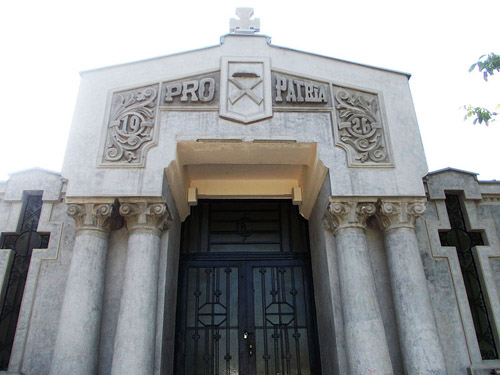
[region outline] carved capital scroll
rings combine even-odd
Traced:
[[[424,214],[426,209],[425,201],[421,200],[407,201],[389,201],[381,200],[379,203],[379,219],[385,231],[400,228],[410,228],[414,229],[416,224],[416,219]]]
[[[170,217],[166,204],[162,202],[155,202],[141,201],[137,202],[121,201],[120,210],[119,208],[120,213],[125,219],[129,231],[140,230],[145,230],[154,231],[158,236],[167,226],[167,222]]]
[[[376,208],[374,203],[370,202],[346,201],[341,201],[331,200],[329,206],[328,210],[331,220],[330,224],[334,234],[341,229],[350,228],[357,228],[362,229],[366,228],[366,222],[368,218],[376,213]]]
[[[117,93],[113,94],[107,132],[106,142],[104,147],[102,163],[108,164],[143,165],[147,149],[155,144],[155,120],[158,103],[158,84],[154,85]]]
[[[67,214],[75,220],[77,231],[86,230],[94,230],[106,233],[109,231],[112,223],[111,219],[114,208],[113,203],[69,203],[67,209]]]
[[[380,108],[378,95],[345,88],[334,86],[334,94],[336,113],[337,130],[335,133],[337,145],[343,147],[347,152],[348,161],[350,166],[391,166],[391,161],[390,154],[388,151],[387,135],[384,129]]]

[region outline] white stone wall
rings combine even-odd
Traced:
[[[68,196],[160,196],[163,182],[163,170],[176,158],[176,140],[196,140],[200,138],[224,139],[235,138],[250,142],[256,139],[295,140],[299,142],[317,142],[319,146],[319,157],[330,171],[332,196],[374,195],[389,196],[423,196],[421,180],[427,168],[408,85],[408,77],[404,74],[291,50],[270,45],[265,37],[233,36],[226,37],[221,45],[200,50],[82,73],[81,86],[62,173],[69,179]],[[223,56],[238,58],[270,58],[270,69],[298,77],[302,77],[378,95],[380,114],[392,166],[348,168],[348,158],[345,147],[340,147],[335,114],[331,111],[298,108],[298,113],[289,113],[275,108],[273,118],[245,125],[219,117],[217,109],[176,112],[162,109],[156,118],[155,131],[158,144],[147,151],[145,165],[133,168],[98,166],[102,158],[103,146],[108,124],[112,93],[127,88],[140,87],[221,70],[221,60]]]
[[[15,173],[3,186],[0,196],[0,232],[16,232],[23,205],[23,193],[43,191],[42,200],[43,204],[37,232],[50,232],[50,238],[48,249],[34,249],[26,283],[16,334],[9,365],[9,372],[29,375],[33,374],[48,373],[49,369],[69,265],[71,260],[74,237],[74,223],[66,214],[66,205],[60,201],[64,198],[64,181],[59,174],[38,169]],[[3,249],[0,255],[0,264],[4,264],[11,251]],[[2,276],[2,281],[6,282],[7,276]]]
[[[455,248],[441,246],[438,232],[449,230],[450,226],[444,201],[445,193],[459,194],[462,198],[463,204],[462,208],[469,230],[481,230],[485,246],[475,246],[475,257],[494,333],[498,340],[499,295],[500,247],[499,237],[500,229],[500,207],[498,198],[500,194],[500,182],[478,182],[475,174],[457,170],[450,169],[431,173],[425,180],[429,198],[426,215],[418,221],[417,231],[421,255],[423,260],[441,343],[445,356],[448,374],[466,374],[469,366],[473,374],[487,374],[492,368],[500,368],[500,361],[483,361],[480,354],[471,314]]]

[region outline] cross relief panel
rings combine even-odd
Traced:
[[[274,112],[290,112],[327,113],[330,117],[336,146],[345,149],[348,167],[392,167],[393,163],[382,95],[370,90],[355,88],[310,77],[306,77],[271,69],[270,58],[239,58],[222,57],[220,71],[211,71],[136,88],[111,92],[106,116],[99,166],[144,167],[148,149],[157,145],[159,111],[218,112],[220,117],[244,125],[250,125],[272,118]]]

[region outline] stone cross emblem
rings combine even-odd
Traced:
[[[261,82],[262,84],[262,80],[257,74],[251,73],[236,73],[228,80],[240,90],[229,96],[231,104],[235,103],[245,95],[249,97],[252,101],[258,105],[263,101],[263,97],[259,95],[253,91]],[[235,78],[254,78],[250,82],[246,82],[242,80],[238,80]]]
[[[260,19],[251,19],[254,12],[253,8],[236,8],[236,14],[239,19],[231,18],[230,21],[230,32],[237,34],[254,34],[260,31]]]

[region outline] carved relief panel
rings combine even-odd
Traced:
[[[333,91],[335,110],[336,127],[334,130],[336,144],[346,150],[349,166],[360,166],[364,167],[371,166],[392,166],[391,154],[388,149],[388,134],[385,128],[378,95],[357,90],[333,85]]]
[[[158,104],[158,97],[159,85],[156,84],[136,89],[114,93],[112,97],[106,137],[101,164],[140,166],[144,165],[146,150],[156,144],[156,135],[155,122]]]
[[[261,58],[225,58],[221,58],[221,70],[113,93],[107,123],[106,136],[100,160],[100,166],[137,167],[144,167],[147,150],[156,144],[158,128],[155,124],[158,111],[187,111],[192,110],[219,111],[220,116],[239,123],[247,124],[257,122],[273,116],[273,111],[296,112],[327,112],[331,117],[335,144],[345,150],[349,167],[389,167],[393,165],[385,119],[378,94],[275,71],[271,72],[269,59]]]

